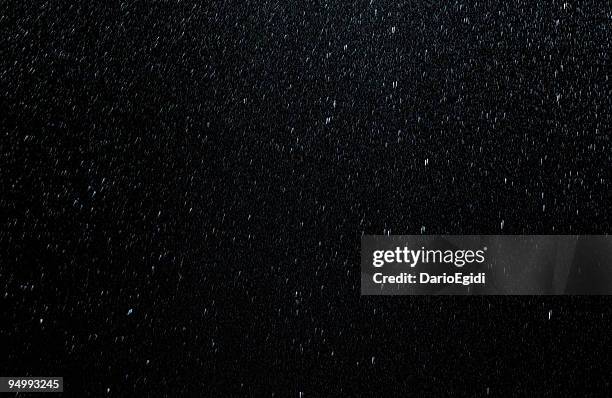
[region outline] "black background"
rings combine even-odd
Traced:
[[[2,6],[0,47],[2,227],[1,231],[2,375],[64,376],[67,395],[206,394],[305,396],[353,395],[365,391],[403,391],[404,395],[445,394],[454,390],[469,395],[557,396],[575,389],[593,397],[610,392],[610,309],[607,297],[512,298],[359,297],[359,242],[361,234],[431,234],[606,233],[610,231],[611,109],[610,57],[612,9],[606,1],[425,2],[357,1],[282,2],[245,0],[217,2],[168,1],[70,2],[6,1]]]

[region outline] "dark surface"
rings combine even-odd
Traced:
[[[463,298],[359,297],[359,241],[361,234],[524,233],[608,233],[611,229],[611,8],[609,2],[417,2],[400,6],[391,2],[238,2],[74,2],[6,1],[0,17],[1,179],[0,284],[2,304],[2,375],[64,376],[68,396],[229,392],[233,395],[276,392],[278,396],[350,395],[359,391],[403,390],[405,394],[463,392],[471,395],[560,396],[574,388],[586,396],[610,396],[610,301],[604,297]]]

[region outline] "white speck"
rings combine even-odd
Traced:
[[[553,310],[549,310],[548,317],[549,321],[551,319],[552,311]]]
[[[394,25],[391,29],[392,34],[395,34],[396,30],[396,28]]]
[[[371,362],[373,366],[375,362],[375,357],[373,356],[372,355]]]
[[[131,308],[130,308],[127,313],[127,316],[129,316],[133,313],[133,309]]]
[[[41,317],[39,321],[40,323],[41,325],[43,323],[43,319]]]
[[[501,229],[504,229],[504,225],[505,223],[503,219],[501,222]]]

